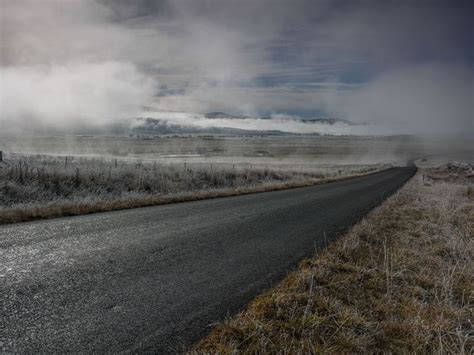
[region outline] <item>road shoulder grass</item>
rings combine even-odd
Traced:
[[[472,190],[472,173],[439,168],[419,171],[402,189],[373,211],[337,241],[310,259],[303,261],[297,271],[290,274],[279,284],[254,300],[244,311],[220,324],[194,347],[193,352],[203,353],[252,353],[377,352],[468,353],[474,346],[473,320],[474,290],[474,194]]]

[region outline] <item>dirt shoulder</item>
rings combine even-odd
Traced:
[[[403,188],[365,218],[337,241],[311,259],[303,261],[297,271],[290,274],[278,285],[253,301],[243,312],[219,325],[195,346],[194,351],[215,353],[334,352],[418,352],[467,353],[474,347],[473,317],[474,295],[474,195],[472,188],[472,171],[446,166],[442,168],[421,170]]]

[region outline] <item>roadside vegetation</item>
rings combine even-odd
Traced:
[[[303,261],[297,271],[290,274],[278,285],[253,301],[243,312],[219,325],[194,347],[194,352],[205,353],[415,353],[472,353],[474,346],[474,234],[474,200],[472,167],[465,165],[449,165],[444,167],[421,170],[398,192],[325,250],[317,252],[314,258]]]
[[[380,165],[358,165],[303,169],[299,168],[293,170],[252,166],[197,164],[157,164],[153,162],[138,162],[110,159],[98,159],[74,157],[33,156],[10,154],[0,165],[0,223],[8,223],[43,218],[73,215],[183,201],[264,191],[315,184],[320,182],[373,172],[388,167]]]

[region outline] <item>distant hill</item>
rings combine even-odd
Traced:
[[[208,119],[247,119],[252,117],[241,115],[232,115],[222,112],[211,112],[204,114],[204,117]]]
[[[204,134],[227,135],[282,135],[286,133],[280,131],[272,130],[258,131],[260,130],[250,130],[227,127],[201,127],[189,125],[183,125],[161,119],[151,118],[138,118],[134,124],[132,131],[137,133],[146,134],[159,135],[182,134]]]
[[[261,119],[270,120],[275,118],[270,116],[256,117],[252,117],[244,115],[233,115],[222,112],[210,112],[204,114],[204,117],[210,119]],[[305,118],[299,119],[295,118],[295,120],[299,120],[306,123],[318,123],[329,124],[331,125],[339,122],[349,124],[353,124],[346,120],[341,119],[337,118]]]
[[[352,125],[352,123],[346,120],[335,118],[312,118],[308,119],[303,119],[300,121],[307,123],[319,123],[328,124],[332,125],[336,123],[343,123],[347,124]]]

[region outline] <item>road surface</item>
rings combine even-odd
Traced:
[[[162,352],[183,349],[209,331],[210,326],[241,309],[255,296],[280,279],[303,258],[312,255],[316,246],[322,246],[339,232],[347,228],[399,187],[414,174],[416,167],[397,168],[371,175],[319,186],[217,199],[0,226],[0,349],[18,352],[85,351],[147,351]]]

